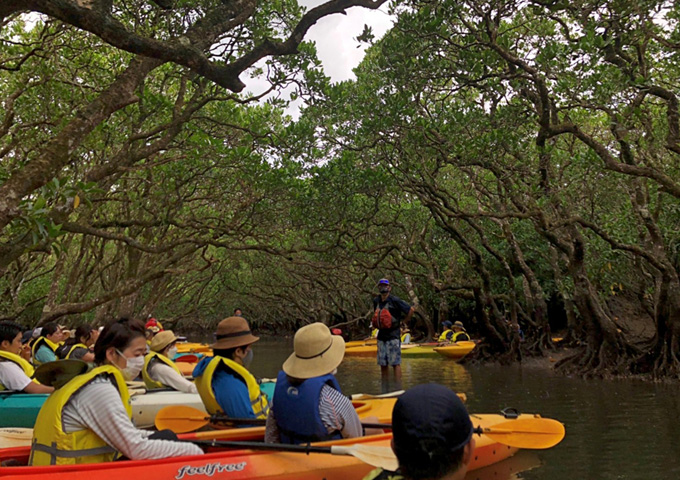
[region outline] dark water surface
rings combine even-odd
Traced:
[[[463,366],[444,358],[406,358],[402,360],[403,377],[401,385],[393,381],[388,385],[381,385],[379,368],[373,358],[357,358],[347,357],[340,366],[337,377],[345,393],[366,393],[377,394],[428,382],[439,382],[467,395],[467,405],[470,413],[497,413],[505,407],[513,407],[524,413],[537,413],[563,422],[566,427],[566,438],[557,446],[547,451],[523,452],[512,462],[485,474],[470,473],[467,478],[505,480],[520,478],[537,480],[612,479],[680,479],[680,385],[658,385],[633,381],[604,381],[567,378],[538,367]],[[282,363],[292,351],[292,340],[274,341],[264,339],[255,346],[252,370],[258,377],[275,377]],[[513,471],[530,468],[519,473]]]

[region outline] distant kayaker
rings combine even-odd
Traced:
[[[166,432],[155,432],[136,429],[131,420],[130,398],[126,382],[137,377],[141,371],[145,349],[144,328],[141,322],[124,318],[106,325],[95,344],[94,349],[96,367],[86,373],[81,373],[72,378],[50,395],[39,412],[34,429],[29,465],[42,465],[92,463],[110,461],[122,456],[135,460],[150,459],[203,454],[202,450],[192,443],[154,439],[153,434],[163,436]],[[65,365],[82,362],[69,360],[53,363],[55,369]]]
[[[362,426],[356,411],[348,397],[342,394],[340,387],[334,375],[344,356],[345,344],[343,338],[337,335],[332,335],[327,326],[321,323],[314,323],[300,328],[296,333],[294,339],[294,351],[284,363],[277,379],[272,408],[266,423],[265,442],[298,444],[317,441],[363,436]]]
[[[41,364],[57,360],[58,359],[56,353],[60,343],[64,340],[62,332],[58,325],[52,321],[43,326],[39,337],[32,343],[32,353],[33,363],[36,367]]]
[[[383,379],[389,374],[389,366],[393,367],[396,379],[401,379],[401,355],[400,326],[402,322],[408,324],[414,312],[414,308],[399,298],[391,294],[391,286],[388,279],[383,278],[378,283],[380,295],[373,299],[373,307],[372,328],[378,328],[377,343],[377,362],[381,369]]]
[[[243,316],[242,309],[237,307],[238,308],[235,308],[233,312],[233,316],[240,317],[242,317]]]
[[[20,356],[22,348],[22,329],[20,325],[10,321],[0,321],[0,391],[13,391],[33,394],[40,393],[51,393],[54,389],[49,386],[39,384],[31,378],[34,373],[34,368],[29,362]]]
[[[453,323],[449,321],[442,322],[442,326],[444,329],[442,333],[437,340],[440,342],[448,342],[469,341],[470,337],[465,330],[463,323],[459,321]]]
[[[142,370],[142,376],[147,389],[171,388],[175,390],[187,393],[197,393],[197,389],[195,384],[185,378],[173,360],[177,352],[176,344],[178,339],[174,334],[172,330],[164,330],[153,337],[150,346],[150,351],[145,357],[144,366]]]
[[[475,448],[475,441],[473,437],[473,426],[466,408],[456,394],[448,388],[437,384],[416,385],[398,398],[392,413],[393,438],[392,447],[399,462],[399,469],[395,472],[377,469],[368,474],[363,480],[460,480],[464,478]]]
[[[214,357],[204,357],[194,369],[193,376],[199,393],[208,413],[213,414],[222,413],[234,418],[254,418],[263,419],[267,417],[269,406],[267,398],[261,391],[258,381],[248,370],[253,357],[252,344],[258,341],[259,337],[253,336],[246,318],[232,316],[221,321],[216,328],[216,341],[212,346]]]
[[[91,349],[98,337],[99,333],[97,329],[89,325],[85,324],[80,326],[75,329],[74,337],[67,339],[62,346],[59,347],[57,351],[59,358],[66,359],[77,359],[90,363],[94,363],[94,354]]]

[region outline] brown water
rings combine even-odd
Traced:
[[[566,427],[566,438],[551,450],[519,453],[515,459],[488,472],[470,472],[466,480],[481,479],[508,480],[512,479],[555,480],[591,479],[596,480],[623,479],[635,480],[658,479],[680,479],[680,385],[657,385],[632,381],[589,381],[556,375],[546,369],[516,366],[508,367],[491,366],[465,367],[445,358],[403,358],[403,383],[381,384],[379,368],[373,358],[355,358],[347,357],[340,366],[337,377],[345,393],[378,393],[410,387],[420,383],[437,382],[467,394],[468,411],[475,413],[496,413],[508,406],[527,413],[537,413],[563,422]],[[292,341],[276,341],[264,340],[255,345],[252,372],[259,377],[275,377],[282,363],[292,351]]]

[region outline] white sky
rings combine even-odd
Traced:
[[[305,40],[315,42],[317,49],[317,54],[323,66],[325,73],[335,82],[356,78],[352,70],[360,63],[364,56],[367,44],[360,44],[354,39],[362,33],[365,24],[371,27],[376,40],[382,37],[392,26],[394,18],[387,14],[388,6],[386,2],[379,10],[373,10],[360,7],[349,8],[346,15],[335,14],[322,18],[308,30]],[[246,91],[256,94],[265,90],[269,85],[264,78],[249,78],[245,72],[240,78],[246,85]],[[298,3],[309,9],[324,3],[324,0],[298,0]],[[287,112],[294,117],[298,116],[299,101],[289,107]]]

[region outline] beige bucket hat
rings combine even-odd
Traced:
[[[232,316],[221,321],[218,325],[216,331],[216,342],[212,346],[213,349],[227,349],[246,346],[259,340],[259,337],[252,335],[248,322],[242,317]]]
[[[285,373],[295,378],[306,379],[331,373],[342,361],[345,353],[345,341],[341,336],[332,335],[328,327],[321,323],[314,323],[303,327],[296,332],[294,339],[294,351],[284,363],[282,368]]]
[[[156,334],[151,341],[150,345],[150,349],[155,352],[159,352],[163,351],[166,347],[177,340],[177,338],[174,334],[172,330],[165,330]]]

